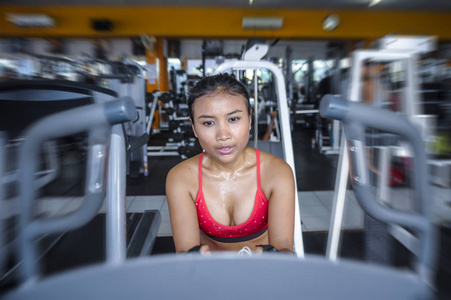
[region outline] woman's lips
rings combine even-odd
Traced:
[[[233,150],[234,148],[231,146],[227,146],[225,147],[221,147],[217,149],[220,154],[225,155],[230,154]]]

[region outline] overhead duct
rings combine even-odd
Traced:
[[[281,29],[283,25],[283,17],[243,17],[242,24],[242,28],[245,29]]]
[[[91,22],[91,26],[95,31],[104,32],[108,32],[113,30],[114,28],[114,24],[111,20],[107,19],[92,19]]]

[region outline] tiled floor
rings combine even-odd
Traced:
[[[334,191],[312,191],[310,192],[298,192],[299,203],[302,223],[302,229],[304,232],[317,231],[328,231],[329,229],[333,203]],[[144,208],[149,209],[156,209],[159,205],[162,215],[162,220],[158,236],[172,236],[170,224],[169,212],[165,196],[136,196],[133,202],[129,207],[130,212],[140,211]],[[349,230],[363,229],[364,213],[356,200],[353,192],[348,190],[346,194],[345,207],[343,216],[342,229]],[[434,210],[436,220],[451,221],[451,206],[448,204],[451,200],[451,190],[437,187],[433,187],[434,197],[430,197],[434,200],[433,212]],[[393,206],[400,209],[411,209],[412,205],[412,201],[409,197],[408,189],[397,189],[392,192],[392,197]]]
[[[321,231],[328,230],[332,204],[333,191],[319,191],[317,192],[299,192],[299,197],[301,217],[303,223],[302,227],[303,231]],[[160,228],[158,232],[158,236],[172,236],[168,205],[165,196],[127,196],[126,204],[127,212],[142,212],[146,210],[159,210],[162,217]],[[44,214],[48,216],[68,213],[75,210],[81,205],[83,198],[77,197],[57,198],[59,197],[42,198],[39,202],[39,213]],[[350,190],[347,194],[346,210],[344,218],[343,229],[358,229],[363,227],[363,213]],[[104,205],[99,212],[105,212]]]
[[[317,231],[328,231],[329,229],[334,198],[334,191],[309,191],[307,192],[298,192],[298,197],[302,223],[302,228],[303,232]],[[159,210],[161,214],[162,218],[161,224],[158,232],[158,236],[172,236],[168,206],[165,195],[159,196],[127,196],[126,204],[127,212],[142,212],[145,210]],[[46,215],[65,214],[78,208],[81,204],[83,198],[75,197],[60,198],[58,197],[49,197],[40,200],[39,213],[45,213]],[[346,194],[345,206],[343,216],[342,229],[349,230],[363,229],[364,213],[357,202],[352,191],[348,190]],[[430,200],[433,200],[433,217],[439,223],[451,220],[451,190],[433,186],[433,195]],[[394,207],[405,210],[411,210],[413,207],[411,196],[411,191],[405,188],[397,188],[391,190],[391,199]],[[106,211],[103,205],[101,212]]]

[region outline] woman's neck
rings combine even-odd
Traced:
[[[242,152],[237,158],[236,160],[227,164],[217,161],[213,159],[207,153],[203,154],[209,159],[206,162],[205,167],[207,167],[214,172],[226,177],[237,175],[247,169],[252,162],[249,158],[252,149],[250,147],[246,147]]]

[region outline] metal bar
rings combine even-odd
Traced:
[[[407,79],[406,100],[407,108],[406,112],[409,118],[413,118],[415,116],[423,113],[423,110],[419,100],[418,86],[417,77],[418,72],[416,67],[417,55],[413,54],[407,59]]]
[[[176,150],[180,147],[178,146],[148,146],[147,149],[148,150],[162,151],[169,150]]]
[[[156,108],[158,96],[155,92],[153,95],[154,96],[153,100],[150,114],[149,119],[146,130],[147,134],[150,135],[150,132],[153,121],[154,115]]]
[[[56,145],[55,141],[47,141],[49,142],[45,142],[43,146],[47,148],[47,153],[48,165],[49,169],[44,171],[39,172],[42,173],[39,175],[45,175],[35,180],[37,188],[43,187],[55,179],[57,176],[59,169],[57,160]]]
[[[258,107],[258,87],[257,70],[255,69],[253,74],[254,78],[254,110],[255,108],[254,117],[254,148],[258,148],[258,112],[259,114]]]
[[[5,245],[7,244],[4,227],[4,222],[8,215],[9,211],[4,208],[6,208],[5,201],[4,185],[0,180],[0,274],[4,274],[4,268],[7,255]],[[1,179],[5,171],[6,152],[5,149],[6,139],[6,135],[4,132],[0,132],[0,177]]]
[[[333,125],[333,142],[332,147],[334,150],[338,150],[340,147],[340,122],[336,120],[333,120],[332,127]]]
[[[404,228],[398,225],[390,225],[389,227],[389,231],[391,235],[410,251],[413,253],[419,253],[421,248],[418,238]]]
[[[319,113],[319,110],[317,109],[314,109],[310,110],[299,110],[295,111],[297,115],[298,114],[306,114],[315,113]]]
[[[389,172],[390,154],[391,150],[387,147],[377,147],[379,150],[379,156],[378,154],[379,160],[378,169],[380,174],[379,175],[378,185],[377,194],[378,192],[377,198],[381,203],[388,204],[389,200],[389,176],[388,178]]]
[[[148,152],[147,155],[150,156],[179,156],[181,155],[177,152],[173,152],[175,151],[171,152]]]
[[[112,264],[118,264],[124,261],[126,257],[126,233],[125,229],[126,223],[126,195],[125,191],[126,187],[126,157],[125,140],[121,125],[115,125],[112,130],[109,155],[108,178],[106,194],[106,262]]]
[[[340,243],[341,230],[345,201],[346,189],[348,180],[349,164],[348,154],[346,150],[347,144],[343,133],[342,132],[343,141],[340,150],[338,166],[336,176],[334,194],[334,198],[331,215],[331,220],[329,229],[327,246],[326,253],[326,257],[330,260],[335,262],[338,258],[338,254]]]
[[[328,235],[328,239],[326,251],[326,257],[330,260],[335,261],[338,259],[338,255],[343,214],[345,202],[345,192],[347,185],[349,170],[349,163],[348,154],[345,148],[346,144],[345,138],[343,135],[343,141],[340,148],[339,160],[337,168],[336,178],[334,192],[333,206],[331,214],[331,221]],[[350,101],[359,101],[359,97],[361,89],[360,75],[362,63],[365,56],[365,52],[359,51],[355,51],[352,56],[351,77]]]

